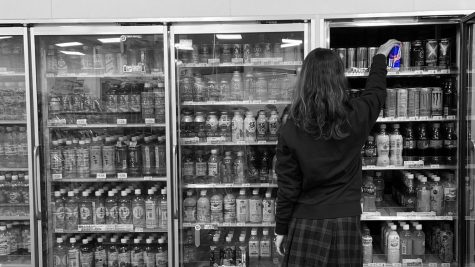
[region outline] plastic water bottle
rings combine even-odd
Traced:
[[[147,229],[153,229],[158,228],[158,221],[157,206],[156,199],[154,195],[154,191],[150,189],[147,192],[147,197],[145,201],[145,224]],[[195,207],[196,209],[196,204]]]
[[[129,266],[135,267],[144,266],[144,253],[142,245],[141,246],[140,241],[141,239],[136,238],[132,241],[134,242],[133,246],[131,250],[131,265]]]
[[[216,189],[210,199],[211,219],[211,223],[222,223],[224,219],[223,216],[223,197],[221,193],[218,191]]]
[[[225,240],[226,240],[223,253],[222,261],[221,261],[223,266],[235,266],[235,257],[236,249],[233,243],[232,242],[232,237],[228,235]]]
[[[413,237],[411,232],[409,229],[409,225],[404,225],[403,227],[403,231],[401,231],[400,238],[401,248],[400,246],[401,252],[401,259],[408,259],[412,257],[413,249]]]
[[[244,153],[241,151],[237,151],[237,156],[233,164],[234,176],[234,182],[239,184],[240,183],[244,183],[248,180],[246,178],[247,170],[246,161],[244,158]]]
[[[53,264],[54,267],[67,267],[68,252],[66,247],[64,246],[62,238],[57,238],[56,241],[56,246],[54,246],[53,257],[54,257]]]
[[[249,239],[248,245],[249,249],[249,262],[250,266],[254,266],[253,265],[258,263],[260,252],[260,241],[257,235],[257,229],[253,228],[251,231],[251,235]]]
[[[446,263],[450,263],[453,261],[454,257],[454,236],[449,224],[444,224],[443,230],[440,233],[439,253],[439,257],[442,262]]]
[[[398,234],[396,230],[397,230],[397,226],[396,225],[392,225],[388,236],[387,247],[387,262],[390,263],[396,263],[400,262],[400,239]]]
[[[454,174],[450,172],[447,176],[448,180],[444,183],[443,182],[444,192],[444,214],[448,216],[454,216],[456,215],[457,207],[457,189],[456,184],[454,180]]]
[[[129,245],[127,243],[128,239],[122,238],[121,240],[121,244],[118,249],[118,266],[130,266],[131,262],[131,253]]]
[[[210,183],[219,183],[221,179],[220,180],[219,165],[219,159],[217,153],[219,152],[215,149],[214,149],[212,150],[211,151],[211,155],[209,159],[208,160],[208,178]]]
[[[76,177],[77,171],[76,151],[71,140],[66,140],[66,145],[63,150],[63,157],[64,161],[63,168],[63,175],[65,179],[71,179]]]
[[[78,228],[78,200],[76,196],[75,195],[74,191],[69,191],[67,195],[68,196],[65,202],[65,230],[77,230]]]
[[[426,176],[421,178],[421,183],[418,185],[417,190],[417,194],[416,211],[421,212],[429,212],[430,210],[430,205],[431,201],[430,200],[431,194],[429,186],[427,184],[427,180]]]
[[[144,254],[144,267],[155,267],[155,261],[156,263],[155,254],[156,254],[155,249],[152,245],[152,239],[148,238],[146,240],[146,244],[143,252]]]
[[[102,162],[103,164],[102,157],[102,141],[100,137],[93,137],[92,140],[93,141],[89,147],[90,171],[90,176],[96,176],[98,172],[99,173],[103,172]]]
[[[117,200],[113,191],[109,191],[105,202],[106,214],[106,223],[109,224],[118,224],[118,205]]]
[[[90,168],[89,149],[86,145],[85,141],[81,140],[77,149],[77,156],[76,154],[77,162],[77,174],[79,178],[88,178],[90,174]]]
[[[20,185],[18,179],[18,175],[12,175],[10,187],[9,199],[8,200],[9,204],[18,204],[22,202],[22,195],[20,189]]]
[[[390,151],[390,165],[398,166],[402,166],[403,164],[402,152],[403,150],[403,138],[399,131],[399,124],[394,124],[393,127],[394,131],[393,132],[389,137]]]
[[[84,225],[88,225],[93,224],[94,212],[93,203],[94,199],[93,198],[88,195],[90,195],[89,191],[83,191],[82,194],[82,198],[80,199],[79,206],[79,224]]]
[[[98,237],[95,245],[94,252],[94,259],[95,267],[106,267],[107,265],[107,253],[106,248],[103,243],[103,239],[102,237]]]
[[[158,239],[158,246],[156,256],[156,267],[167,267],[168,265],[168,252],[166,243],[164,241],[163,237]]]
[[[112,237],[110,240],[110,244],[107,248],[107,266],[110,267],[115,267],[119,266],[119,249],[117,245],[117,239],[116,237]]]
[[[212,243],[210,245],[210,266],[220,266],[223,254],[223,253],[222,249],[220,245],[219,238],[220,236],[216,234],[213,237]]]
[[[81,267],[93,267],[94,265],[94,252],[90,244],[89,245],[89,241],[87,238],[82,240],[82,244],[83,244],[80,249],[80,259]]]
[[[103,172],[107,174],[108,175],[113,175],[116,173],[115,162],[115,156],[116,158],[115,151],[115,146],[113,142],[113,138],[109,137],[107,137],[105,141],[105,143],[102,147],[102,166]]]
[[[105,204],[104,199],[102,196],[102,191],[96,191],[95,193],[94,208],[94,212],[93,216],[94,220],[94,224],[106,224],[106,208]]]
[[[6,160],[5,156],[6,156],[7,143],[6,142],[6,128],[4,127],[0,127],[0,164],[1,164],[0,166],[5,165]]]
[[[443,215],[443,206],[444,194],[444,190],[442,186],[439,182],[440,181],[440,177],[436,176],[434,178],[434,183],[432,184],[431,193],[431,203],[430,201],[431,211],[437,212],[436,213],[436,215],[439,216]]]
[[[135,189],[135,196],[132,201],[132,205],[133,221],[134,228],[145,228],[145,203],[144,199],[141,194],[141,190],[139,189]]]
[[[69,267],[73,267],[80,266],[80,249],[78,245],[76,243],[76,238],[70,238],[70,245],[68,249],[68,262],[67,266]]]
[[[259,193],[258,189],[254,189],[252,197],[249,200],[249,214],[250,222],[253,223],[262,223],[262,199]]]
[[[249,221],[249,200],[247,196],[246,197],[246,193],[245,189],[241,189],[239,193],[239,195],[236,200],[236,218],[238,223],[245,223]]]
[[[16,147],[14,143],[14,139],[13,128],[11,127],[6,127],[5,140],[4,146],[5,152],[5,167],[9,167],[13,165],[16,160],[15,155],[16,157]]]
[[[413,238],[413,255],[416,256],[421,256],[425,254],[425,235],[423,231],[422,230],[422,225],[418,224],[417,226],[416,224],[416,230],[414,231]]]
[[[128,173],[133,176],[140,176],[141,164],[140,165],[141,159],[141,146],[137,137],[132,137],[132,139],[130,143],[129,141],[128,152]]]
[[[376,142],[378,155],[377,162],[377,166],[388,166],[390,162],[389,157],[389,148],[390,150],[389,141],[389,137],[387,133],[386,132],[386,125],[381,123],[380,127],[380,131],[377,136],[376,138]]]
[[[271,223],[275,222],[275,200],[273,199],[270,191],[267,191],[265,194],[265,198],[263,199],[262,206],[263,214],[262,221]]]
[[[373,182],[373,177],[371,176],[367,176],[363,185],[363,211],[366,212],[375,212],[376,210],[376,188]]]
[[[235,223],[236,221],[236,198],[232,191],[227,191],[225,196],[224,199],[224,222],[229,223]]]
[[[19,127],[18,137],[19,141],[18,147],[19,151],[19,161],[21,166],[27,166],[28,164],[28,147],[27,138],[26,127]]]
[[[200,197],[197,202],[197,223],[209,223],[211,220],[211,213],[210,200],[207,196],[207,194],[206,190],[202,190],[200,193]]]
[[[245,236],[243,235],[242,234],[239,238],[239,242],[236,247],[236,266],[248,266],[247,264],[248,258],[247,260],[248,247],[245,241]]]
[[[167,194],[167,190],[168,189],[164,188],[161,190],[161,194],[158,200],[159,217],[158,223],[158,227],[164,229],[166,229],[168,225],[168,205]]]
[[[127,193],[127,191],[122,191],[118,203],[118,223],[121,224],[132,224],[132,212],[131,203]]]
[[[266,228],[264,229],[263,230],[263,234],[261,239],[260,242],[259,252],[261,261],[270,261],[271,257],[271,240],[269,236],[269,232],[267,228]]]
[[[364,229],[362,237],[363,255],[363,263],[372,263],[373,261],[373,239],[370,233],[370,230],[368,229]]]

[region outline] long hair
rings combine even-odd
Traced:
[[[300,75],[297,81],[289,116],[297,126],[316,139],[322,138],[325,140],[334,139],[339,140],[349,136],[348,129],[349,123],[347,117],[348,97],[346,93],[347,86],[347,80],[345,76],[345,68],[339,56],[335,53],[328,49],[316,48],[307,55],[304,61]]]

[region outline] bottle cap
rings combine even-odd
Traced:
[[[244,242],[245,240],[245,236],[241,235],[239,238],[239,242]]]
[[[393,129],[399,129],[400,127],[400,125],[398,124],[393,124]]]
[[[422,226],[423,225],[420,224],[416,225],[416,230],[422,230]]]
[[[55,146],[59,145],[58,144],[58,141],[52,141],[52,145]]]
[[[216,149],[212,149],[211,152],[211,154],[217,154],[217,150]]]
[[[61,192],[59,191],[55,191],[54,194],[55,197],[61,197]]]
[[[155,192],[151,189],[148,189],[147,194],[149,195],[153,195],[154,193]]]
[[[73,197],[74,195],[74,191],[69,191],[68,193],[68,197]]]
[[[83,192],[82,193],[83,198],[84,197],[88,197],[89,195],[89,191],[85,191]]]
[[[148,238],[147,240],[146,238],[146,243],[149,244],[153,243],[152,242],[152,239]]]
[[[67,140],[66,143],[66,145],[72,145],[72,141],[71,140]]]
[[[259,192],[258,189],[254,189],[253,191],[253,195],[258,195]]]
[[[61,238],[57,238],[56,241],[58,243],[63,243],[63,239]]]
[[[440,181],[440,177],[436,176],[433,177],[434,182],[439,182]]]
[[[13,180],[11,181],[17,181],[18,180],[18,176],[17,175],[13,175],[11,179]]]
[[[100,243],[104,242],[103,241],[103,239],[104,238],[101,237],[97,238],[97,242]]]
[[[386,129],[386,124],[380,124],[380,129]]]
[[[231,156],[231,151],[226,151],[225,154],[225,156]]]
[[[79,141],[79,145],[84,145],[85,143],[85,141],[81,140]]]
[[[427,178],[424,176],[422,176],[420,180],[422,183],[423,183],[427,182]]]
[[[166,195],[167,193],[166,188],[163,188],[161,191],[162,196],[163,195]]]
[[[135,195],[141,195],[141,189],[135,189],[134,191]]]
[[[202,190],[200,193],[201,196],[206,196],[206,190]]]
[[[76,243],[76,238],[70,238],[70,243]]]
[[[369,137],[368,135],[368,141],[373,142],[374,141],[374,137],[370,135]]]
[[[89,240],[87,239],[83,239],[82,242],[84,244],[88,244]]]
[[[241,151],[238,151],[237,154],[237,156],[242,156],[245,154]]]
[[[245,195],[246,191],[245,193],[245,189],[241,189],[239,193],[241,195]]]
[[[163,237],[162,237],[158,239],[158,243],[161,244],[165,243],[164,242],[164,241]]]
[[[187,196],[192,196],[192,193],[194,193],[190,190],[187,191]]]
[[[392,226],[391,224],[391,230],[397,230],[397,226],[393,224]]]
[[[266,236],[268,235],[268,230],[266,229],[263,230],[263,235]]]
[[[410,226],[406,224],[407,225],[403,225],[403,230],[407,231],[407,229],[408,231]]]
[[[121,239],[121,243],[124,244],[128,243],[127,242],[127,240],[128,239],[125,238]]]
[[[121,191],[121,196],[124,196],[122,197],[127,196],[127,191]]]
[[[134,241],[134,244],[139,244],[140,243],[140,239],[139,238],[135,238],[137,239],[134,239],[133,243]]]
[[[232,241],[232,237],[231,236],[227,236],[226,238],[226,242],[228,242],[228,243]]]
[[[251,231],[251,235],[257,235],[257,229],[253,228]]]
[[[271,192],[266,192],[265,195],[266,198],[271,198]]]
[[[440,128],[440,123],[434,123],[433,126],[435,128]]]

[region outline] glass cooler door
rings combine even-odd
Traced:
[[[139,266],[145,262],[152,262],[166,266],[169,261],[168,244],[174,239],[166,234],[170,231],[168,211],[170,207],[170,173],[168,111],[168,89],[166,28],[160,26],[134,27],[112,26],[92,27],[43,27],[33,29],[32,46],[35,52],[36,68],[34,73],[37,115],[36,126],[38,130],[36,140],[41,152],[38,160],[41,165],[41,231],[43,258],[43,266],[94,266],[133,266]]]
[[[31,135],[29,80],[28,67],[27,28],[0,28],[0,266],[34,266],[35,255],[34,251],[36,239],[34,239],[34,200],[34,188],[32,178]]]
[[[176,244],[177,260],[181,266],[278,266],[279,259],[272,245],[275,223],[276,176],[274,172],[275,150],[280,125],[285,121],[298,71],[308,50],[308,25],[304,23],[259,25],[221,25],[177,26],[171,28],[171,40],[173,59],[172,76],[175,80],[172,84],[172,99],[177,102],[172,115],[177,121],[172,124],[177,137],[173,139],[177,154],[175,190],[176,205],[173,216],[179,240]]]

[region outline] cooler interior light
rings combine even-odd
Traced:
[[[240,34],[217,34],[216,37],[217,39],[230,40],[240,40],[242,39],[242,35]]]
[[[59,43],[55,44],[56,46],[63,47],[67,47],[78,46],[83,45],[82,43],[78,42],[68,42],[64,43]]]
[[[121,41],[120,37],[116,37],[118,38],[102,38],[96,39],[102,43],[120,43]]]
[[[60,52],[67,55],[75,55],[84,56],[85,54],[81,52],[75,51],[61,51],[63,50],[59,51]]]

